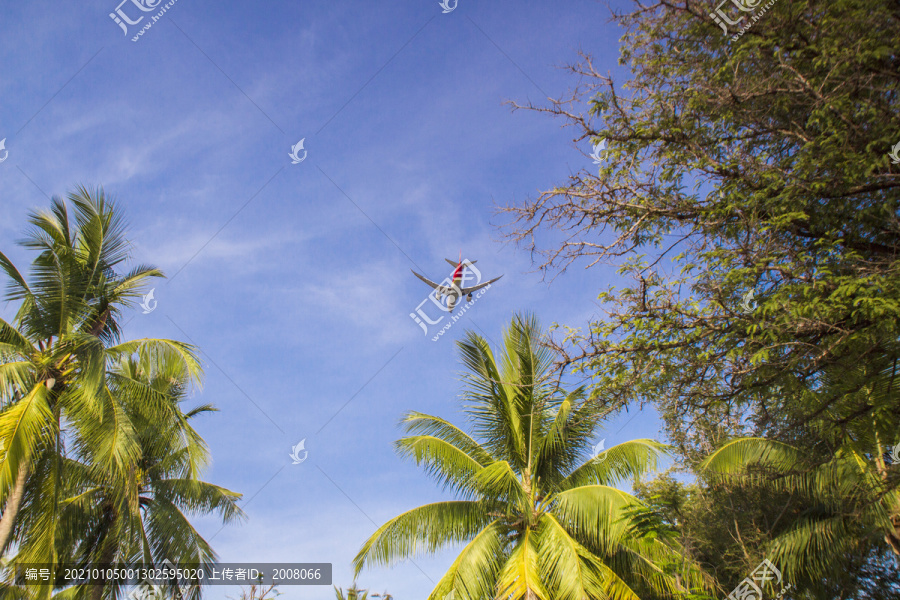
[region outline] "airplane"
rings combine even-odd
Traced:
[[[499,280],[503,275],[497,277],[486,282],[470,287],[460,287],[463,282],[463,272],[466,266],[473,264],[478,261],[464,261],[460,258],[459,263],[455,262],[450,259],[444,259],[450,264],[455,267],[455,269],[451,278],[452,286],[447,286],[436,283],[430,280],[418,273],[412,271],[415,276],[436,290],[436,296],[439,301],[445,296],[447,297],[447,303],[448,311],[452,313],[453,309],[459,300],[466,295],[467,302],[471,302],[473,292],[483,288]]]

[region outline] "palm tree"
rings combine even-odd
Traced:
[[[348,588],[346,595],[342,588],[338,588],[337,586],[333,586],[336,594],[336,600],[367,600],[368,596],[368,590],[358,588],[355,582]]]
[[[87,552],[90,540],[103,540],[94,558],[119,557],[122,538],[102,528],[132,519],[138,510],[148,513],[137,490],[155,476],[151,472],[134,470],[146,460],[171,460],[170,466],[155,465],[157,478],[163,482],[179,473],[195,477],[203,452],[195,437],[182,452],[146,454],[158,440],[147,441],[147,423],[159,423],[165,432],[176,435],[176,421],[187,422],[170,395],[153,388],[167,375],[177,387],[200,383],[201,369],[193,346],[172,340],[148,339],[120,342],[119,315],[141,295],[141,288],[151,277],[163,277],[159,270],[140,264],[121,276],[116,270],[129,258],[121,215],[101,189],[78,188],[67,197],[74,209],[73,219],[65,202],[55,197],[48,212],[30,214],[31,231],[21,245],[38,252],[27,278],[0,252],[0,265],[10,279],[6,299],[21,302],[13,324],[0,318],[0,444],[5,452],[0,458],[0,556],[16,543],[16,561],[49,564]],[[77,520],[79,501],[68,494],[75,488],[94,485],[105,491],[105,514],[101,520]],[[168,500],[179,494],[200,506],[207,501],[195,483],[175,483]],[[234,512],[219,500],[205,507]],[[189,538],[191,534],[181,532],[173,520],[171,534]],[[122,361],[134,360],[130,371]],[[177,434],[190,436],[188,428]]]
[[[791,493],[799,507],[790,526],[773,540],[767,557],[795,581],[808,581],[814,588],[817,582],[827,581],[832,574],[843,570],[847,555],[864,556],[875,550],[900,555],[900,520],[897,516],[900,505],[900,472],[884,463],[884,447],[879,445],[874,453],[863,452],[854,444],[846,444],[826,460],[816,460],[809,452],[782,442],[761,438],[740,438],[728,442],[704,460],[700,468],[715,480],[731,478],[768,489]]]
[[[112,386],[113,395],[123,400],[123,417],[134,426],[141,452],[137,461],[110,473],[74,460],[68,462],[67,469],[73,489],[63,502],[62,529],[75,533],[75,539],[62,541],[61,546],[71,549],[71,563],[81,566],[112,563],[133,564],[160,564],[166,559],[176,564],[210,568],[214,566],[216,555],[206,541],[193,527],[184,512],[196,514],[218,513],[226,523],[243,515],[236,503],[240,495],[200,480],[200,475],[210,456],[205,443],[189,422],[196,415],[217,410],[207,403],[183,414],[179,405],[187,388],[187,375],[176,361],[155,360],[145,356],[124,358],[111,367],[110,382],[141,382],[146,386],[140,395],[126,387]],[[100,600],[103,586],[88,586],[93,598]],[[188,597],[200,599],[200,588],[194,583]],[[118,586],[110,585],[104,592],[112,598]]]
[[[465,542],[464,548],[429,596],[430,600],[491,598],[557,600],[593,598],[638,599],[644,592],[666,597],[701,584],[697,572],[688,566],[669,573],[654,563],[677,560],[677,551],[656,539],[632,535],[625,514],[640,504],[636,498],[612,486],[617,481],[637,477],[653,468],[664,446],[652,440],[633,440],[608,449],[602,457],[585,457],[595,429],[605,413],[599,403],[586,400],[583,388],[567,393],[552,385],[549,377],[553,354],[539,342],[540,328],[533,317],[516,316],[504,334],[502,353],[497,359],[486,341],[470,331],[459,345],[465,367],[465,410],[473,427],[474,437],[444,419],[412,411],[402,420],[409,435],[395,443],[400,454],[412,458],[441,484],[462,498],[418,507],[389,520],[367,540],[353,562],[357,574],[368,565],[390,565],[401,559],[434,552],[448,544]]]

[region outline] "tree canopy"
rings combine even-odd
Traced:
[[[503,335],[503,345],[495,351],[482,337],[470,331],[458,347],[466,369],[464,399],[472,435],[442,418],[413,412],[402,421],[410,435],[395,443],[400,454],[412,458],[443,486],[450,489],[461,499],[430,504],[410,510],[387,522],[367,540],[354,561],[357,573],[366,565],[390,565],[401,559],[433,552],[452,543],[463,543],[463,549],[429,596],[430,600],[495,598],[552,599],[612,598],[634,600],[645,597],[673,598],[703,588],[705,581],[691,563],[682,559],[679,548],[653,536],[635,535],[629,526],[628,511],[641,502],[613,485],[651,471],[664,447],[654,440],[632,440],[606,450],[602,458],[588,452],[594,434],[605,413],[586,399],[582,388],[569,392],[556,388],[549,371],[554,356],[539,343],[542,333],[535,319],[517,315]]]
[[[54,198],[49,211],[34,212],[29,219],[32,228],[21,244],[37,253],[28,271],[22,272],[1,252],[0,264],[7,277],[7,299],[19,303],[13,322],[0,319],[0,477],[0,556],[10,555],[6,565],[41,564],[52,572],[58,565],[161,564],[165,561],[206,566],[215,561],[215,553],[184,514],[218,514],[226,523],[243,515],[237,504],[240,495],[199,479],[209,458],[206,444],[189,422],[195,416],[215,409],[208,404],[186,410],[183,404],[190,389],[200,383],[202,371],[195,347],[175,340],[156,339],[121,340],[120,316],[139,296],[144,283],[163,274],[152,266],[138,265],[123,273],[130,251],[121,210],[99,189],[78,188],[65,199]],[[60,576],[48,585],[1,583],[0,590],[17,598],[49,599],[55,588],[68,588],[63,597],[99,599],[118,598],[120,583],[101,579],[74,586]],[[193,585],[185,597],[200,598],[199,585]]]
[[[610,401],[655,400],[677,440],[688,440],[704,422],[749,424],[757,431],[790,436],[813,427],[843,428],[878,417],[886,437],[900,431],[900,408],[894,387],[867,394],[899,357],[898,328],[900,321],[900,169],[888,156],[900,133],[897,92],[900,75],[895,41],[900,35],[900,8],[893,0],[778,1],[734,41],[709,16],[709,2],[660,0],[615,17],[624,30],[621,61],[633,74],[622,86],[597,70],[590,55],[571,68],[578,81],[571,94],[548,105],[520,107],[554,114],[575,130],[575,142],[607,143],[598,169],[576,171],[567,182],[523,203],[501,208],[509,218],[504,233],[538,257],[538,267],[551,277],[575,264],[613,264],[632,284],[599,293],[608,315],[558,345],[566,354],[563,362],[596,377],[597,387]],[[840,377],[847,392],[828,397],[817,392],[824,377]]]
[[[725,586],[765,556],[776,555],[788,565],[809,598],[845,598],[846,589],[874,599],[873,573],[897,583],[896,545],[900,514],[898,467],[887,448],[900,444],[900,335],[900,115],[898,111],[900,4],[892,0],[815,0],[715,3],[696,0],[654,0],[613,16],[623,30],[620,62],[630,73],[623,83],[602,72],[588,53],[570,68],[574,82],[570,93],[545,105],[513,104],[515,108],[559,117],[587,156],[590,145],[594,162],[538,196],[497,209],[504,215],[503,235],[530,252],[538,269],[550,280],[574,267],[614,268],[626,284],[597,290],[605,314],[586,325],[572,324],[550,344],[561,353],[557,366],[588,378],[593,401],[613,409],[652,402],[666,423],[666,435],[678,448],[680,467],[698,478],[685,489],[659,480],[647,485],[667,502],[652,501],[638,521],[658,535],[672,535]],[[758,447],[792,449],[798,459],[787,472],[767,466],[760,456],[730,462],[749,478],[724,479],[699,468],[706,457],[749,435],[762,438]],[[705,511],[674,510],[689,497]]]

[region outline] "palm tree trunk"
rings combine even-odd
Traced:
[[[15,519],[21,505],[28,475],[28,467],[23,463],[19,468],[15,483],[7,500],[0,522],[0,556],[2,556],[7,546],[13,530]]]
[[[100,332],[104,329],[107,320],[110,315],[110,311],[107,306],[105,309],[101,310],[89,327],[87,333],[94,336],[99,336]]]
[[[104,518],[105,522],[103,526],[106,534],[102,542],[103,548],[100,557],[100,562],[99,566],[102,568],[111,567],[116,556],[117,548],[115,533],[115,525],[117,520],[118,512],[114,506],[108,506]],[[91,587],[90,596],[90,600],[102,600],[107,587],[107,583],[105,577],[101,577],[101,581],[94,581]]]

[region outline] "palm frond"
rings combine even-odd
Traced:
[[[589,457],[583,464],[565,478],[559,486],[564,490],[592,484],[605,485],[638,478],[656,469],[659,457],[667,452],[668,446],[654,440],[646,439],[638,439],[621,443],[603,451],[602,455]]]
[[[470,436],[458,427],[441,418],[417,412],[411,411],[405,415],[401,422],[408,433],[430,435],[448,442],[474,458],[482,467],[496,460],[485,449]]]
[[[476,534],[472,538],[459,553],[450,567],[438,582],[427,600],[445,600],[448,596],[454,600],[478,600],[495,597],[496,581],[506,543],[503,529],[497,521],[492,521]]]
[[[545,588],[541,579],[540,558],[537,541],[537,534],[531,530],[526,530],[500,570],[497,583],[497,593],[498,597],[514,600],[551,600],[551,596]]]
[[[604,554],[612,553],[627,531],[628,523],[625,519],[627,509],[641,504],[637,498],[619,489],[603,485],[585,485],[560,492],[554,496],[550,512],[582,543],[590,546]]]
[[[32,293],[25,279],[15,266],[6,255],[0,252],[0,266],[9,278],[5,300],[12,301],[22,300]]]
[[[355,574],[358,575],[364,566],[381,565],[389,566],[404,558],[414,557],[423,552],[432,553],[450,543],[464,541],[470,538],[493,520],[486,515],[485,504],[473,501],[450,501],[428,504],[408,511],[390,520],[378,529],[365,543],[354,559]]]
[[[541,518],[539,531],[538,546],[541,567],[548,589],[552,590],[552,597],[561,600],[581,600],[585,598],[601,598],[606,596],[606,588],[599,564],[601,561],[570,535],[551,513]]]
[[[471,498],[477,496],[478,488],[470,484],[473,477],[484,468],[476,459],[451,443],[433,436],[418,435],[403,438],[395,442],[395,447],[401,456],[414,458],[417,465],[424,465],[426,472],[444,486],[449,487]]]
[[[48,402],[49,392],[43,384],[37,384],[20,400],[6,407],[0,414],[0,443],[4,449],[0,457],[0,502],[5,503],[7,496],[15,481],[20,469],[27,467],[30,457],[36,454],[38,447],[52,443],[56,437],[55,422]]]
[[[799,450],[787,444],[773,440],[762,438],[740,438],[727,442],[704,460],[701,464],[702,469],[714,474],[725,475],[734,474],[744,470],[748,466],[754,464],[762,465],[781,472],[791,471],[804,462],[804,456]]]

